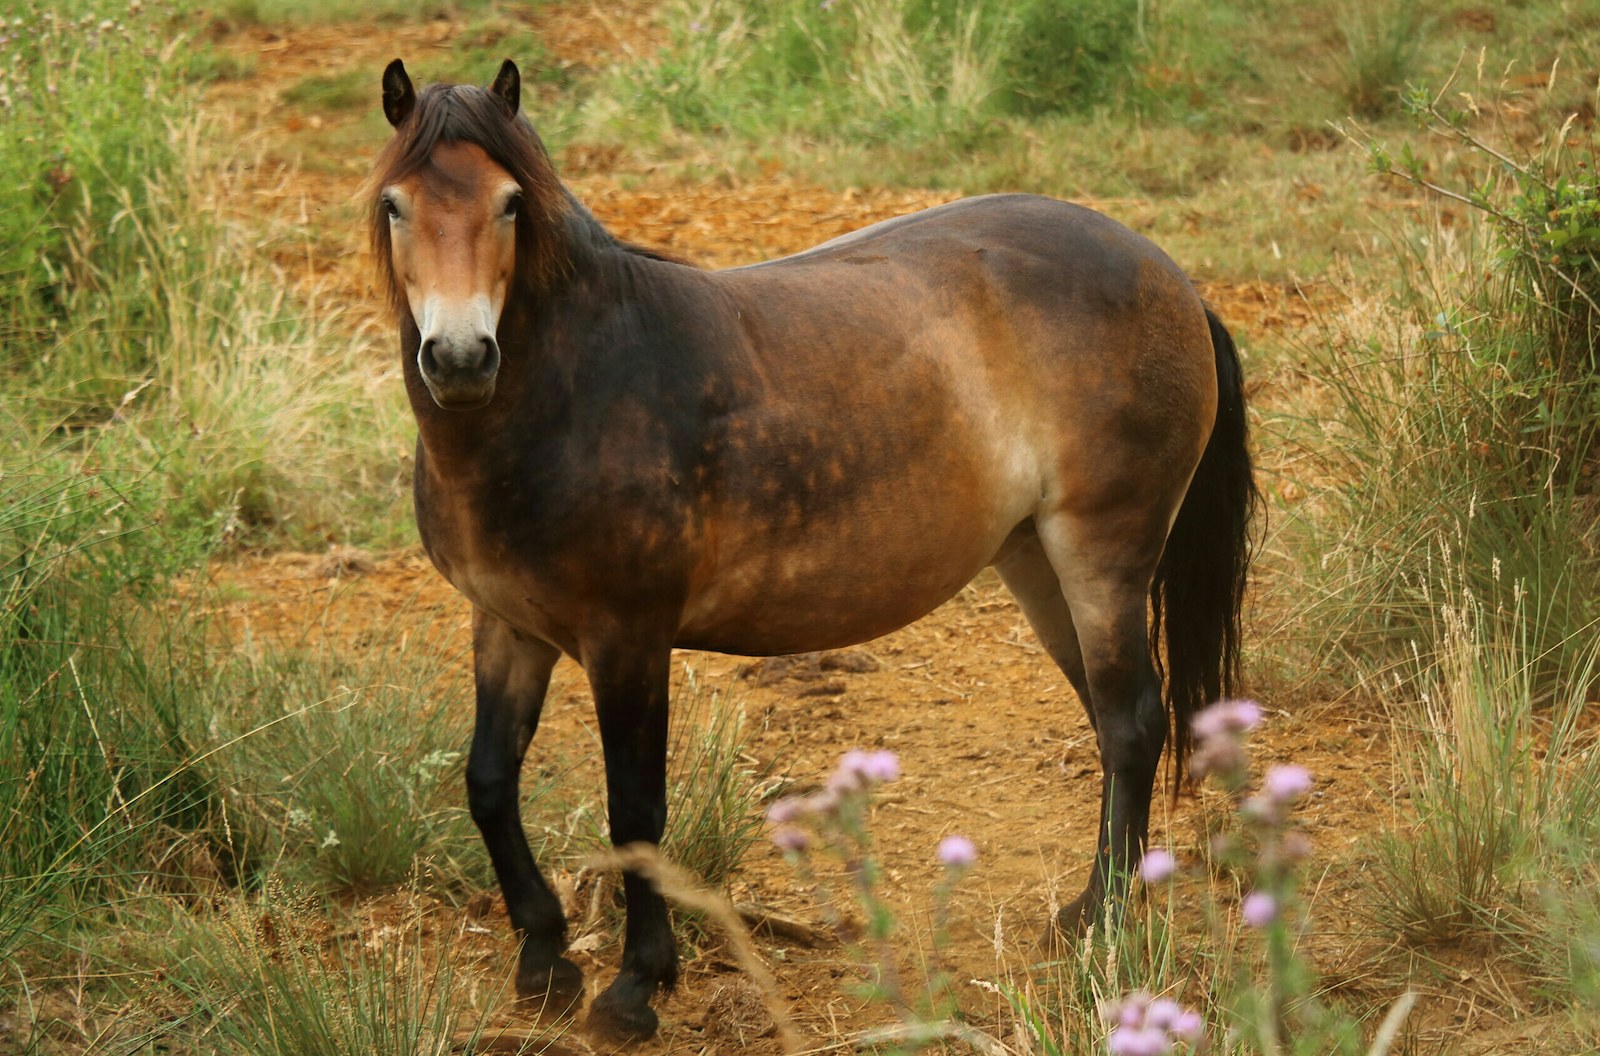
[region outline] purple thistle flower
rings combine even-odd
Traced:
[[[881,750],[868,753],[860,766],[860,771],[866,780],[873,783],[879,783],[897,780],[900,775],[900,767],[898,757],[893,751]]]
[[[1152,848],[1145,853],[1140,865],[1140,874],[1146,884],[1160,884],[1169,879],[1175,871],[1176,863],[1171,853],[1161,848]]]
[[[1299,765],[1289,764],[1274,766],[1268,769],[1263,780],[1263,788],[1268,797],[1280,804],[1288,804],[1308,792],[1312,786],[1312,777],[1307,769]]]
[[[1247,763],[1242,735],[1260,722],[1262,711],[1258,703],[1247,700],[1224,700],[1209,706],[1194,716],[1191,726],[1198,744],[1190,761],[1190,774],[1199,779],[1211,773],[1220,773],[1237,782],[1242,782]]]
[[[1276,899],[1271,894],[1261,891],[1251,891],[1241,902],[1241,917],[1248,926],[1262,929],[1277,919],[1279,906]]]
[[[840,791],[855,791],[871,785],[896,780],[900,773],[898,757],[894,752],[885,750],[869,752],[857,749],[846,752],[828,783],[828,787]]]
[[[1199,1013],[1191,1010],[1184,1010],[1178,1015],[1169,1029],[1169,1033],[1178,1039],[1188,1044],[1192,1044],[1200,1039],[1203,1029],[1203,1021]]]
[[[1103,1002],[1100,1008],[1102,1022],[1108,1026],[1137,1026],[1143,1022],[1144,1011],[1150,1000],[1149,995],[1142,991],[1133,991],[1124,996],[1120,1002]]]
[[[1150,1002],[1145,1012],[1145,1024],[1167,1032],[1182,1014],[1183,1010],[1177,1002],[1169,998],[1157,998]]]
[[[1113,1056],[1169,1056],[1179,1041],[1189,1045],[1200,1038],[1204,1024],[1198,1013],[1186,1010],[1171,998],[1152,998],[1146,992],[1136,991],[1129,994],[1119,1003],[1107,1003],[1101,1007],[1102,1021],[1111,1028],[1106,1040],[1108,1052]]]
[[[1261,720],[1262,710],[1259,704],[1250,700],[1224,700],[1207,707],[1194,716],[1191,725],[1196,736],[1201,742],[1221,736],[1240,734],[1254,728]]]
[[[970,839],[959,835],[951,835],[943,838],[938,845],[937,856],[940,863],[949,868],[965,868],[970,866],[976,861],[977,855],[976,847]]]
[[[807,812],[807,804],[803,797],[785,797],[774,802],[769,808],[766,815],[768,822],[774,825],[783,825],[794,821]]]
[[[807,849],[810,843],[808,835],[802,830],[792,825],[783,825],[774,830],[771,835],[773,842],[783,851],[793,853],[800,853]]]
[[[1118,1026],[1108,1037],[1107,1044],[1111,1056],[1167,1056],[1172,1050],[1171,1040],[1165,1032],[1149,1026],[1133,1027]]]

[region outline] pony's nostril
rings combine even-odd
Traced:
[[[439,367],[434,353],[435,339],[429,338],[423,341],[419,353],[419,366],[424,374],[430,376],[437,376],[439,372]]]

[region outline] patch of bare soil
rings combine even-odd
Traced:
[[[976,841],[981,863],[955,898],[948,961],[964,1006],[977,1024],[1002,1021],[998,998],[967,980],[1023,977],[1039,954],[1032,942],[1056,905],[1077,894],[1092,852],[1100,780],[1094,738],[1073,696],[995,577],[986,573],[928,619],[839,657],[754,663],[716,655],[684,654],[700,680],[743,702],[754,760],[802,786],[823,780],[845,749],[886,747],[899,753],[905,777],[887,789],[874,821],[888,887],[913,938],[906,958],[926,953],[937,840],[957,832]],[[250,158],[234,203],[242,218],[287,217],[292,233],[269,246],[290,280],[370,308],[369,325],[384,327],[352,201],[379,145],[358,132],[356,115],[311,113],[283,103],[284,92],[308,75],[361,67],[377,78],[388,59],[449,49],[464,27],[442,19],[422,26],[248,30],[224,39],[221,46],[253,61],[254,74],[215,87],[208,107],[220,135],[235,135]],[[607,158],[573,156],[568,173],[573,188],[618,235],[719,267],[799,250],[869,222],[946,200],[947,194],[859,189],[839,194],[775,174],[744,182],[720,174],[698,186],[653,175],[601,171]],[[417,552],[379,556],[279,555],[218,566],[226,619],[261,640],[303,641],[311,633],[351,651],[370,647],[375,628],[400,625],[468,673],[469,610]],[[1324,701],[1268,700],[1271,717],[1256,752],[1261,761],[1295,759],[1317,775],[1317,791],[1303,813],[1322,866],[1348,861],[1353,845],[1387,818],[1388,751],[1379,728]],[[640,1053],[776,1052],[769,1025],[750,1009],[748,982],[726,953],[713,950],[688,962],[677,993],[658,1001],[663,1033]],[[807,1041],[822,1044],[885,1021],[853,988],[863,970],[846,945],[807,946],[790,936],[757,943]],[[658,38],[642,2],[606,0],[535,9],[528,28],[558,60],[598,66],[614,55],[653,47]],[[581,672],[562,662],[530,761],[578,752],[598,771],[590,705]],[[1262,283],[1216,284],[1203,291],[1227,319],[1254,333],[1292,329],[1307,319],[1307,294]],[[1318,958],[1336,980],[1358,974],[1349,908],[1359,880],[1337,864],[1318,883]],[[813,896],[771,847],[763,846],[734,886],[733,897],[803,921],[821,921]],[[484,972],[503,971],[515,954],[499,911],[480,898],[462,909],[442,902],[428,910],[439,933],[464,937]],[[619,955],[575,894],[574,877],[556,878],[571,903],[579,959],[594,986],[609,980]],[[1169,832],[1181,854],[1196,855],[1205,841],[1204,809],[1184,798],[1156,821],[1157,838]],[[416,908],[397,896],[368,907],[375,926]],[[307,130],[346,147],[333,156],[304,157]],[[562,1041],[574,1051],[592,1051],[580,1027]]]

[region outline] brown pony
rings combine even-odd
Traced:
[[[383,74],[383,108],[396,133],[376,166],[371,218],[372,245],[399,324],[405,380],[419,429],[414,500],[422,541],[435,566],[473,604],[477,715],[467,772],[468,798],[521,938],[518,991],[565,1007],[581,995],[581,971],[566,958],[563,910],[534,863],[519,818],[518,776],[558,656],[575,658],[590,679],[602,740],[612,841],[658,843],[664,829],[669,660],[675,646],[763,656],[842,647],[882,635],[929,613],[992,564],[1087,710],[1104,769],[1097,850],[1084,892],[1062,915],[1066,926],[1115,902],[1145,841],[1154,780],[1169,731],[1178,766],[1188,750],[1188,717],[1234,686],[1254,492],[1236,347],[1180,269],[1150,242],[1094,211],[1046,198],[1010,194],[972,199],[886,221],[783,260],[711,273],[618,241],[567,191],[519,104],[519,71],[507,60],[490,89],[436,84],[417,94],[398,59]],[[619,976],[593,1002],[591,1022],[617,1036],[649,1036],[659,1022],[648,1002],[677,979],[677,955],[664,901],[642,877],[626,875],[626,938]]]

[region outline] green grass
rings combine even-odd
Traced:
[[[120,895],[127,883],[158,877],[173,835],[207,824],[212,800],[207,778],[191,767],[201,719],[194,694],[205,673],[195,665],[193,648],[205,624],[165,595],[169,578],[192,559],[200,542],[163,532],[151,525],[156,510],[148,482],[114,482],[72,473],[60,459],[11,467],[0,483],[0,747],[16,764],[0,775],[0,972],[11,972],[19,960],[88,907]]]
[[[343,930],[329,927],[344,914],[274,877],[257,897],[231,899],[203,920],[174,920],[175,941],[188,955],[173,961],[147,950],[165,970],[157,991],[173,1013],[166,1024],[147,1030],[149,1041],[187,1051],[309,1056],[440,1056],[482,1044],[497,1052],[536,1053],[547,1049],[559,1030],[505,1032],[490,1026],[489,1011],[510,992],[510,979],[458,968],[457,944],[421,906],[375,930],[356,913]]]
[[[371,107],[374,96],[373,79],[369,70],[351,69],[332,74],[308,76],[287,89],[281,97],[285,103],[314,111],[351,110]]]
[[[258,645],[239,654],[231,674],[232,691],[213,705],[213,735],[225,749],[217,761],[231,776],[221,798],[229,813],[229,857],[247,864],[246,874],[271,870],[320,891],[367,892],[391,889],[421,871],[442,887],[480,886],[490,879],[463,797],[463,727],[470,710],[462,684],[446,676],[448,658],[434,655],[419,643],[363,649],[358,659],[333,654],[326,646],[277,643]],[[378,631],[376,642],[410,641],[408,634]]]
[[[409,0],[312,0],[225,0],[208,13],[217,27],[223,30],[235,30],[243,27],[258,26],[350,23],[365,19],[390,24],[460,17],[503,5],[497,0]]]
[[[1342,65],[1344,100],[1354,115],[1368,120],[1398,110],[1400,97],[1407,84],[1417,78],[1426,33],[1434,27],[1416,0],[1403,0],[1397,3],[1375,3],[1370,0],[1359,0],[1351,5],[1341,21],[1347,56]]]
[[[1584,716],[1596,677],[1597,641],[1592,632],[1584,634],[1573,663],[1558,671],[1556,680],[1532,649],[1544,638],[1513,584],[1481,600],[1462,587],[1459,573],[1441,587],[1439,649],[1408,671],[1389,694],[1401,795],[1395,826],[1378,839],[1369,912],[1383,933],[1430,956],[1441,949],[1486,947],[1536,980],[1544,1008],[1597,1011],[1593,972],[1596,923],[1594,899],[1596,812],[1600,807],[1600,761],[1595,732]]]

